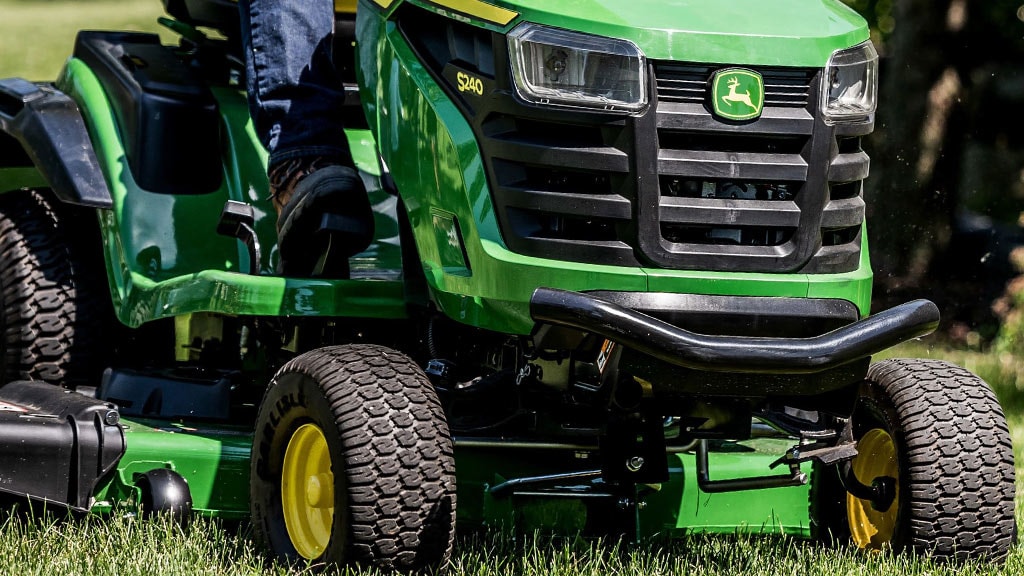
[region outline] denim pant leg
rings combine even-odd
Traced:
[[[269,165],[273,166],[291,158],[311,156],[327,156],[350,165],[352,160],[343,129],[342,110],[344,99],[343,86],[333,64],[334,13],[333,0],[239,0],[243,47],[245,54],[249,105],[257,133],[270,154]]]

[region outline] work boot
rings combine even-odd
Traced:
[[[273,167],[269,172],[271,199],[278,214],[277,224],[279,256],[278,272],[285,276],[306,277],[313,275],[319,260],[330,245],[331,257],[346,258],[365,250],[373,239],[374,229],[373,212],[363,183],[356,169],[323,157],[290,159]],[[334,227],[333,238],[328,242],[327,233],[321,229],[325,214],[334,214]]]

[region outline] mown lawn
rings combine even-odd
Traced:
[[[842,575],[925,575],[1024,574],[1024,556],[1017,549],[1002,568],[976,563],[956,565],[940,564],[911,556],[861,552],[847,548],[825,548],[811,542],[791,538],[697,535],[665,544],[645,543],[631,547],[596,541],[558,541],[527,536],[517,538],[497,536],[464,536],[458,543],[448,575],[545,576],[666,575],[678,574],[767,576]],[[75,521],[0,520],[0,575],[184,575],[303,574],[317,571],[314,565],[285,566],[266,560],[245,531],[226,530],[214,522],[198,520],[185,529],[171,523],[120,517],[106,520],[88,518]],[[375,571],[344,570],[344,574],[371,574]]]
[[[676,574],[820,575],[853,574],[1024,574],[1024,552],[1018,547],[1001,570],[984,565],[939,565],[915,557],[860,553],[849,549],[824,548],[801,540],[784,538],[697,536],[668,544],[646,543],[633,547],[598,542],[537,540],[526,536],[462,536],[453,559],[450,574],[531,576],[535,575]],[[144,521],[134,517],[88,518],[53,520],[0,512],[0,576],[33,574],[46,575],[68,574],[169,575],[299,574],[309,571],[309,566],[281,566],[267,560],[256,547],[244,525],[227,527],[208,520],[197,519],[185,529],[172,523]],[[54,79],[71,50],[76,30],[89,28],[161,31],[155,20],[163,12],[159,0],[0,0],[0,77],[20,76],[35,80]],[[994,386],[1009,416],[1018,463],[1024,462],[1024,367],[1016,358],[930,347],[921,343],[910,343],[889,354],[945,358],[978,373]]]

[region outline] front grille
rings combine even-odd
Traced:
[[[524,104],[514,97],[505,37],[493,32],[485,49],[482,30],[444,18],[432,23],[422,10],[409,7],[399,14],[399,27],[417,51],[472,124],[480,148],[502,237],[510,251],[526,255],[586,263],[716,271],[836,273],[858,268],[864,207],[860,182],[867,176],[868,158],[860,147],[860,137],[870,132],[874,122],[838,127],[829,127],[817,116],[820,69],[755,67],[765,81],[765,101],[760,118],[743,122],[721,120],[709,108],[710,80],[717,69],[733,66],[655,61],[649,63],[653,104],[643,116],[629,117]],[[455,70],[483,77],[492,86],[482,98],[468,98],[444,78]],[[475,49],[456,56],[471,37]]]
[[[638,189],[638,242],[645,258],[664,268],[765,272],[837,272],[855,270],[859,262],[860,233],[863,213],[859,182],[867,175],[867,156],[860,150],[859,136],[872,128],[868,123],[842,135],[816,118],[819,69],[755,68],[765,82],[765,101],[760,119],[736,123],[715,118],[710,109],[710,87],[713,74],[721,66],[656,62],[652,65],[659,102],[649,123],[657,133],[657,185]]]

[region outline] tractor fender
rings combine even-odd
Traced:
[[[77,105],[70,97],[48,84],[36,84],[20,78],[0,79],[0,131],[15,139],[61,201],[84,206],[107,209],[112,208],[112,200],[81,114]]]

